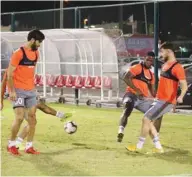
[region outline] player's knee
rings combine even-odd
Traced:
[[[20,110],[17,110],[15,114],[16,120],[17,122],[22,123],[24,118],[24,111]]]
[[[123,103],[124,109],[128,109],[132,107],[132,103],[130,102],[125,102]]]

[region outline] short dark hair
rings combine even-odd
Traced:
[[[163,44],[160,48],[161,49],[169,49],[173,51],[174,51],[173,44],[171,43],[167,43]]]
[[[27,40],[30,41],[32,39],[38,40],[38,41],[42,42],[45,38],[44,34],[39,30],[35,29],[33,30],[32,30],[28,33]]]
[[[147,54],[147,56],[155,57],[155,53],[153,51],[149,51]]]

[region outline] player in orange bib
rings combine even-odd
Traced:
[[[152,52],[148,52],[146,58],[145,56],[144,61],[138,64],[131,67],[130,68],[127,72],[124,77],[124,81],[126,82],[128,86],[127,87],[126,92],[123,98],[124,111],[123,112],[120,119],[119,128],[118,132],[117,139],[118,142],[122,142],[124,135],[124,130],[128,122],[128,119],[132,112],[134,108],[144,113],[150,108],[152,103],[153,103],[153,97],[155,97],[155,89],[154,85],[155,81],[154,79],[154,75],[150,70],[153,63],[155,54]],[[161,122],[162,118],[161,118],[154,122],[154,123],[158,132],[160,131]]]
[[[37,98],[37,102],[36,109],[38,109],[46,114],[49,114],[59,118],[62,122],[66,120],[68,118],[72,116],[72,113],[64,113],[60,111],[57,111],[54,109],[45,104],[44,102]],[[29,130],[29,125],[27,124],[19,134],[16,140],[16,147],[20,149],[21,149],[23,140],[26,138]],[[3,107],[4,96],[6,91],[7,77],[7,69],[4,73],[2,82],[1,83],[1,101],[0,110],[2,110],[4,106]],[[25,113],[24,117],[26,121],[27,119],[28,121],[28,112],[26,108]]]
[[[163,59],[165,63],[162,67],[161,75],[160,76],[158,88],[156,96],[156,101],[153,102],[153,106],[145,113],[142,123],[141,133],[139,139],[139,140],[136,146],[128,146],[127,150],[132,151],[140,151],[143,147],[146,138],[149,133],[150,132],[151,132],[153,136],[153,140],[155,147],[155,152],[161,153],[165,152],[164,151],[159,140],[159,138],[156,130],[153,124],[153,122],[161,116],[170,111],[176,103],[176,102],[181,103],[183,102],[183,98],[187,90],[187,84],[186,79],[185,72],[181,64],[178,63],[176,59],[173,50],[173,46],[169,43],[165,43],[167,44],[162,45],[160,49],[160,55]],[[181,89],[181,93],[179,97],[177,99],[177,92],[179,84],[180,84]]]
[[[11,58],[7,72],[7,82],[9,90],[9,96],[12,101],[15,115],[15,119],[12,125],[11,132],[11,136],[7,147],[7,151],[14,155],[18,155],[20,154],[16,146],[16,137],[20,128],[22,122],[23,122],[25,111],[25,109],[28,109],[28,118],[29,132],[27,137],[27,141],[25,151],[27,153],[34,154],[38,154],[40,153],[33,148],[33,138],[35,133],[36,121],[36,106],[37,102],[36,99],[36,95],[34,81],[35,67],[38,60],[39,54],[38,49],[41,43],[45,38],[44,34],[38,30],[33,30],[28,33],[27,39],[27,43],[14,52]]]

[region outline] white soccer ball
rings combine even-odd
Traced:
[[[64,124],[64,129],[68,134],[72,134],[76,132],[77,130],[77,124],[73,121],[69,121]]]

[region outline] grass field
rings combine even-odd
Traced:
[[[71,175],[76,176],[109,176],[150,175],[169,175],[192,174],[192,116],[172,115],[165,115],[161,132],[161,137],[166,153],[162,154],[151,155],[134,153],[130,153],[126,151],[125,146],[136,143],[140,130],[142,114],[136,112],[132,114],[130,121],[125,133],[124,142],[120,144],[116,142],[116,138],[118,126],[119,118],[121,114],[121,109],[102,109],[80,106],[79,107],[67,105],[55,104],[50,104],[54,109],[65,111],[76,111],[72,120],[76,121],[78,125],[78,131],[73,135],[66,134],[63,129],[63,125],[58,118],[46,115],[38,110],[37,117],[38,121],[35,139],[34,143],[36,148],[41,151],[41,155],[29,155],[22,152],[22,156],[18,157],[11,156],[6,150],[7,141],[10,134],[10,128],[13,118],[13,113],[9,103],[5,102],[6,104],[2,114],[6,117],[1,122],[1,140],[2,172],[2,176],[67,176]],[[151,151],[153,145],[148,138],[145,147],[145,151]]]

